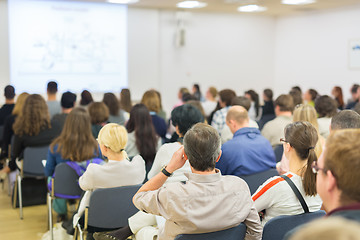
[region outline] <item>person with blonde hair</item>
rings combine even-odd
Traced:
[[[201,103],[203,107],[206,117],[210,116],[211,112],[216,108],[217,102],[217,98],[218,92],[216,88],[214,87],[209,87],[207,91],[205,96],[206,100],[205,101]]]
[[[86,192],[80,203],[78,211],[74,216],[73,221],[73,226],[76,226],[85,209],[89,202],[92,191],[98,188],[111,188],[123,186],[140,184],[144,181],[146,172],[145,171],[145,163],[142,157],[138,155],[133,158],[131,162],[129,160],[125,148],[128,138],[126,129],[124,127],[114,123],[108,123],[100,131],[97,138],[101,151],[102,155],[108,159],[107,163],[103,165],[95,164],[90,163],[84,174],[79,179],[79,185]]]
[[[315,149],[314,149],[317,156],[319,158],[323,150],[323,146],[325,143],[325,138],[320,135],[318,126],[317,117],[317,113],[314,107],[310,105],[306,104],[297,105],[293,113],[293,120],[294,122],[299,121],[305,121],[309,122],[314,126],[317,131],[318,135],[318,141],[316,144]],[[284,152],[281,160],[282,161],[277,164],[277,169],[279,173],[279,174],[283,174],[289,171],[289,160],[286,158]]]

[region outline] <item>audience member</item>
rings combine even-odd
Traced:
[[[205,100],[205,101],[201,103],[205,113],[206,117],[210,116],[211,112],[216,108],[217,102],[216,97],[217,99],[218,92],[216,88],[214,87],[208,87],[210,88],[206,91]]]
[[[300,87],[299,86],[295,86],[290,89],[293,90],[300,92],[301,96],[302,95],[302,91]]]
[[[307,90],[304,94],[304,101],[308,104],[314,107],[315,105],[315,101],[319,96],[318,92],[314,89],[311,89]]]
[[[204,100],[204,99],[200,90],[200,88],[199,84],[194,84],[192,89],[193,95],[195,98],[195,100],[203,102]]]
[[[152,165],[157,151],[161,145],[161,138],[157,135],[153,125],[151,117],[149,112],[146,106],[142,104],[136,104],[132,109],[130,113],[130,118],[126,125],[126,128],[128,132],[128,141],[125,149],[127,153],[131,158],[139,154],[145,160],[146,166],[146,174],[150,171]]]
[[[353,84],[353,85],[350,90],[352,98],[351,99],[348,103],[345,108],[348,109],[353,109],[358,102],[359,102],[360,88],[358,84]]]
[[[187,93],[190,94],[189,90],[187,88],[183,87],[179,89],[178,96],[178,101],[174,106],[173,108],[175,108],[184,104],[183,99],[183,95]]]
[[[262,107],[262,116],[267,115],[275,115],[274,105],[273,98],[273,91],[270,89],[266,89],[263,91],[263,95],[264,105]]]
[[[206,115],[202,106],[201,102],[197,100],[189,100],[191,101],[187,101],[186,104],[189,104],[197,108],[201,113],[204,118],[204,121],[206,121]]]
[[[261,116],[259,100],[259,97],[257,93],[253,90],[249,90],[245,92],[245,98],[246,96],[249,100],[250,98],[251,104],[249,111],[248,109],[249,117],[249,118],[255,121],[255,120],[259,120]]]
[[[76,108],[72,111],[71,111],[66,119],[63,129],[59,137],[53,140],[49,148],[45,169],[45,175],[51,177],[53,176],[56,166],[61,163],[70,161],[79,166],[78,168],[84,172],[89,162],[100,163],[102,159],[94,159],[97,161],[93,161],[93,158],[102,158],[96,141],[91,132],[91,126],[90,117],[85,109],[81,108]],[[54,209],[59,215],[60,220],[66,219],[67,213],[67,207],[66,200],[57,198],[53,202]],[[85,161],[90,160],[92,161]]]
[[[176,142],[170,143],[165,144],[161,146],[156,154],[153,165],[148,175],[148,179],[152,178],[161,171],[162,167],[168,164],[173,154],[182,146],[183,142],[183,138],[187,131],[195,124],[204,121],[203,117],[199,110],[195,107],[188,104],[184,104],[174,109],[171,113],[171,119],[172,123],[175,127],[177,134],[179,137]],[[190,172],[190,168],[189,164],[185,164],[183,168],[177,170],[169,181],[186,181],[187,179],[184,175],[185,172]]]
[[[247,110],[245,111],[249,111],[251,105],[251,101],[248,98],[244,97],[233,97],[231,105],[234,106],[241,106]],[[233,134],[230,129],[226,124],[220,134],[222,143],[223,144],[233,138]],[[249,118],[249,127],[254,128],[259,128],[257,122]]]
[[[198,123],[184,135],[184,145],[174,153],[168,165],[159,173],[142,186],[133,198],[133,202],[140,211],[129,219],[129,226],[107,234],[94,235],[95,239],[125,239],[130,235],[135,234],[136,239],[152,239],[156,236],[160,239],[173,239],[180,234],[202,233],[222,230],[236,226],[244,221],[247,228],[245,239],[261,239],[262,229],[254,204],[251,200],[248,185],[241,179],[234,176],[222,176],[219,170],[215,169],[215,163],[220,158],[221,152],[220,148],[221,144],[219,135],[215,129],[205,123]],[[172,173],[190,161],[192,173],[187,173],[188,180],[185,184],[180,182],[164,184]],[[164,226],[152,227],[157,224],[155,216],[143,213],[144,212],[162,216],[166,219]]]
[[[3,132],[2,140],[1,159],[6,158],[4,157],[9,157],[9,152],[8,152],[14,132],[13,131],[13,125],[15,121],[16,118],[21,114],[22,114],[22,109],[24,104],[29,94],[25,92],[20,94],[17,98],[17,100],[11,115],[10,115],[5,118]]]
[[[357,103],[353,109],[354,111],[360,114],[360,103]]]
[[[129,113],[130,113],[132,106],[131,94],[129,89],[125,88],[123,88],[120,93],[120,108],[124,110]]]
[[[343,110],[345,106],[345,103],[344,103],[342,90],[340,86],[335,86],[332,90],[332,94],[337,103],[337,106],[338,110]]]
[[[313,171],[317,173],[316,188],[323,202],[323,207],[327,213],[328,216],[338,216],[359,222],[360,222],[360,188],[357,180],[360,169],[360,141],[360,129],[344,129],[333,131],[332,132],[326,142],[326,147],[323,156],[319,158],[319,160],[313,164]]]
[[[77,213],[73,216],[73,226],[76,226],[82,216],[85,209],[88,205],[92,191],[99,188],[111,188],[129,185],[141,184],[145,178],[145,166],[144,161],[139,155],[133,158],[132,161],[129,161],[126,151],[124,150],[127,143],[127,132],[124,127],[114,123],[108,123],[100,131],[97,139],[103,156],[107,157],[108,161],[105,165],[93,164],[89,164],[84,174],[79,179],[79,185],[86,192],[81,200]]]
[[[222,149],[222,155],[219,162],[217,162],[216,167],[220,170],[223,175],[233,175],[238,176],[249,175],[267,170],[276,166],[274,152],[269,141],[261,135],[258,129],[249,127],[249,118],[246,109],[240,106],[232,106],[227,113],[226,124],[234,135],[233,139],[230,140],[223,144]]]
[[[0,126],[4,125],[5,118],[11,114],[15,105],[15,90],[13,86],[9,85],[7,85],[4,90],[5,102],[5,103],[0,109]]]
[[[352,110],[343,110],[334,115],[331,120],[330,130],[333,131],[333,130],[354,128],[360,128],[360,115],[356,112]]]
[[[155,90],[154,90],[155,92],[158,96],[160,104],[160,109],[158,113],[157,114],[166,121],[167,121],[166,114],[166,113],[163,108],[162,103],[161,95],[159,91]]]
[[[330,132],[330,127],[331,119],[337,112],[337,104],[335,100],[330,97],[326,95],[323,95],[316,100],[315,104],[315,108],[318,114],[318,122],[320,135],[324,137],[325,138],[327,138]]]
[[[166,136],[167,126],[165,120],[158,116],[157,114],[160,110],[160,100],[157,94],[154,90],[147,90],[143,95],[141,102],[143,104],[147,107],[150,113],[154,127],[158,135],[159,135],[164,141]]]
[[[314,151],[315,151],[317,158],[318,156],[319,158],[322,153],[324,144],[325,144],[325,138],[321,136],[319,132],[317,118],[317,114],[315,108],[307,104],[295,106],[295,109],[293,113],[293,122],[301,121],[305,121],[310,123],[314,126],[317,131],[318,135],[318,142],[316,143]],[[277,169],[279,173],[279,174],[283,174],[289,171],[289,160],[285,157],[284,153],[281,160],[282,161],[277,164]]]
[[[88,107],[88,105],[92,103],[93,101],[94,103],[93,98],[91,94],[88,90],[83,90],[81,94],[80,105],[82,107]]]
[[[304,103],[303,102],[303,101],[301,92],[295,89],[292,89],[289,93],[289,95],[291,95],[293,99],[294,103],[294,106],[296,106]]]
[[[318,141],[318,134],[315,128],[308,122],[295,122],[287,125],[284,132],[285,136],[282,140],[286,158],[290,160],[290,171],[283,176],[288,178],[293,182],[300,192],[304,199],[311,213],[320,209],[322,202],[316,191],[316,176],[312,171],[312,163],[316,161],[317,157],[314,150],[315,146]],[[272,218],[282,215],[294,215],[303,213],[304,210],[299,200],[293,192],[289,185],[282,176],[277,176],[267,180],[264,184],[260,186],[253,196],[256,208],[260,212],[265,210],[265,214],[261,223],[264,224]]]
[[[231,105],[232,100],[236,95],[234,91],[230,89],[224,89],[219,92],[219,105],[221,109],[215,112],[212,120],[211,125],[212,126],[220,133],[226,124],[226,115]]]
[[[60,126],[57,126],[55,122],[50,122],[49,114],[47,105],[44,99],[40,95],[36,94],[31,94],[33,95],[28,96],[22,109],[22,113],[17,117],[13,126],[14,134],[14,140],[11,159],[9,163],[9,168],[5,170],[6,172],[13,171],[17,169],[16,158],[22,159],[24,149],[27,147],[38,146],[45,146],[50,144],[52,140],[60,134]]]
[[[57,114],[61,113],[61,107],[60,102],[56,100],[56,96],[58,91],[58,86],[56,82],[54,81],[49,81],[47,85],[47,104],[50,116],[50,120],[55,114]]]
[[[103,97],[103,103],[108,107],[109,111],[109,117],[108,121],[111,123],[116,123],[122,125],[124,125],[127,120],[126,118],[125,118],[127,114],[125,114],[126,112],[120,108],[120,103],[116,97],[113,93],[107,92],[109,93],[105,93]]]
[[[76,100],[77,95],[71,92],[67,91],[68,92],[63,93],[61,99],[61,113],[55,114],[52,119],[52,121],[57,123],[58,126],[60,126],[60,131],[62,130],[65,123],[65,121],[68,115],[72,110],[75,106]]]
[[[101,128],[108,123],[109,114],[109,110],[106,105],[102,102],[94,102],[89,105],[88,110],[91,119],[92,129],[92,133],[95,138],[97,137]]]
[[[281,144],[279,140],[282,136],[283,138],[284,129],[286,125],[292,122],[292,112],[294,108],[293,99],[290,95],[280,95],[275,101],[275,110],[276,118],[266,123],[263,128],[261,132],[261,133],[264,137],[268,139],[273,147],[279,144]]]

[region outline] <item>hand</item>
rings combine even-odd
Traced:
[[[178,169],[180,169],[185,163],[187,159],[185,156],[184,149],[184,147],[182,146],[173,154],[172,158],[166,168],[167,171],[171,173],[172,173]]]

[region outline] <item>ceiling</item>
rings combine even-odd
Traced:
[[[245,14],[252,14],[276,16],[292,15],[301,13],[306,12],[311,12],[337,8],[351,6],[356,4],[360,4],[360,0],[319,0],[315,3],[306,5],[300,5],[296,6],[292,5],[285,5],[281,4],[281,0],[199,0],[208,4],[206,8],[190,10],[187,11],[210,12],[230,13]],[[181,0],[140,0],[136,3],[128,6],[133,7],[149,8],[179,10],[176,6],[176,3],[181,2]],[[257,4],[268,7],[268,10],[262,13],[241,13],[237,12],[237,7],[245,5],[250,4]]]

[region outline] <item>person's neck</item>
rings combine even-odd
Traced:
[[[289,170],[293,173],[298,174],[296,175],[303,177],[301,176],[305,173],[304,172],[303,170],[307,163],[307,159],[305,160],[301,160],[296,154],[294,150],[290,155],[289,158]]]
[[[48,97],[48,101],[56,101],[56,94],[47,94]]]
[[[62,108],[62,113],[67,114],[69,114],[72,110],[74,108]]]
[[[244,128],[249,127],[249,123],[248,122],[246,123],[241,125],[237,125],[235,129],[234,129],[232,133],[235,134],[235,132],[236,132],[241,129]]]
[[[15,102],[15,100],[13,99],[5,99],[5,104],[14,104]]]
[[[291,117],[292,115],[293,114],[289,111],[280,111],[275,115],[280,116]]]
[[[117,153],[112,152],[114,153],[112,153],[108,152],[106,157],[110,160],[116,161],[120,161],[124,160],[123,154],[121,152]]]
[[[191,167],[192,174],[193,173],[201,175],[208,175],[215,174],[216,172],[216,170],[215,169],[208,171],[201,171],[195,170],[195,169]]]

